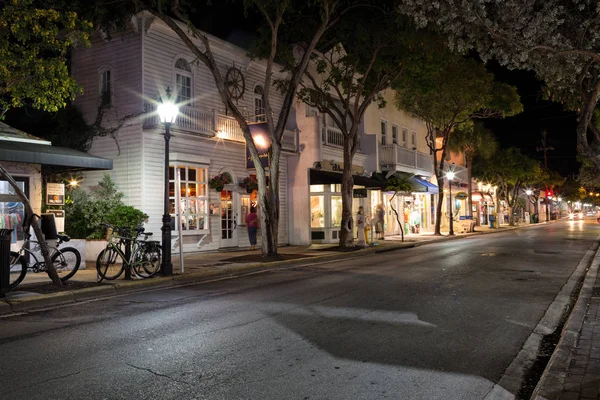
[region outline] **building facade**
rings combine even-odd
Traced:
[[[90,152],[114,160],[112,177],[125,196],[124,201],[148,214],[147,230],[159,233],[162,223],[164,188],[164,130],[155,111],[158,99],[165,96],[168,87],[180,106],[179,116],[171,128],[169,187],[173,248],[177,248],[181,235],[183,252],[189,252],[249,246],[245,217],[255,201],[256,193],[248,193],[238,184],[245,178],[252,176],[254,171],[247,168],[245,143],[239,125],[229,114],[218,94],[212,75],[204,64],[197,62],[192,53],[168,26],[148,14],[142,13],[133,18],[128,29],[107,41],[100,33],[93,36],[92,47],[74,51],[72,62],[73,77],[84,87],[84,94],[78,97],[75,103],[89,123],[94,121],[102,110],[105,116],[104,126],[122,126],[115,134],[94,139]],[[263,88],[265,64],[248,59],[246,50],[211,36],[212,49],[222,74],[244,82],[235,95],[238,106],[245,112],[249,121],[259,123],[264,122],[263,92],[269,90],[275,114],[281,105],[282,97],[274,88]],[[287,158],[297,151],[296,130],[290,129],[285,133],[281,166],[280,194],[281,207],[279,244],[288,244],[288,189]],[[218,191],[208,185],[212,177],[226,175],[231,182]],[[85,185],[93,185],[101,179],[101,173],[87,173]]]

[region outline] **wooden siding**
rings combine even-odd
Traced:
[[[181,57],[190,62],[195,59],[192,53],[172,30],[159,21],[154,21],[144,39],[144,95],[146,99],[157,99],[159,95],[164,93],[166,87],[175,88],[175,73],[174,64],[177,58]],[[243,98],[236,102],[242,111],[250,115],[254,115],[254,99],[253,92],[255,85],[263,85],[265,71],[263,62],[251,62],[246,56],[247,51],[233,46],[211,36],[211,40],[216,61],[224,77],[229,67],[235,66],[241,70],[245,79],[245,92]],[[214,110],[218,113],[225,114],[225,107],[219,95],[212,75],[206,66],[201,62],[197,62],[192,65],[193,83],[192,106],[209,111]],[[275,116],[279,112],[283,99],[282,95],[271,87],[270,96],[272,105]],[[227,51],[223,51],[220,47],[227,47]]]
[[[201,155],[210,159],[210,163],[208,167],[208,178],[225,171],[230,172],[237,183],[249,175],[245,162],[245,144],[208,138],[199,138],[182,133],[174,132],[170,144],[171,153],[195,155]],[[145,204],[144,211],[150,216],[146,225],[150,231],[159,232],[162,224],[163,202],[164,185],[162,184],[164,177],[163,165],[164,153],[164,141],[161,130],[144,130],[144,182]],[[184,252],[203,250],[217,250],[220,244],[218,235],[213,236],[220,231],[220,216],[209,216],[210,232],[202,242],[199,250],[196,245],[200,239],[200,235],[191,235],[187,232],[184,238]],[[279,241],[282,245],[288,243],[288,234],[287,230],[288,214],[287,160],[284,155],[281,160],[280,197],[281,208],[279,230]],[[238,246],[243,247],[249,246],[246,228],[238,225]],[[220,203],[220,194],[214,190],[209,188],[209,203]]]

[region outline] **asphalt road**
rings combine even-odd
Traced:
[[[284,270],[198,285],[123,296],[0,320],[0,399],[300,399],[485,399],[504,373],[588,249],[593,246],[600,230],[594,219],[553,224],[456,240],[339,262]]]

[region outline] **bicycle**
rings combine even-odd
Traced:
[[[158,241],[149,241],[148,238],[153,234],[145,232],[144,228],[137,228],[132,230],[137,233],[133,237],[129,228],[120,228],[106,224],[104,226],[109,229],[108,240],[106,248],[99,253],[96,262],[98,280],[100,283],[103,279],[112,280],[119,278],[127,268],[134,272],[137,277],[144,278],[149,278],[155,274],[160,270],[161,260],[161,247]],[[143,240],[137,239],[141,235],[145,236]],[[130,253],[128,254],[128,247],[130,247]]]
[[[18,252],[10,251],[10,267],[9,290],[16,288],[22,282],[26,275],[28,270],[32,270],[34,273],[43,272],[48,272],[44,258],[40,255],[36,256],[36,252],[40,253],[41,249],[39,242],[31,240],[31,234],[28,233],[28,229],[24,229],[24,234],[26,237],[21,248]],[[58,239],[57,244],[53,246],[47,243],[50,253],[50,258],[61,281],[64,282],[71,278],[79,269],[81,261],[81,256],[78,250],[72,247],[59,248],[60,244],[70,241],[69,235],[63,235],[57,234]],[[34,261],[32,264],[28,262],[32,257]],[[31,249],[32,244],[34,245]]]

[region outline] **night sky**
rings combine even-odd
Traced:
[[[571,177],[578,172],[579,164],[576,160],[576,113],[566,111],[562,105],[544,100],[542,94],[543,82],[537,80],[533,72],[520,70],[508,70],[500,66],[496,62],[492,62],[487,65],[489,71],[494,73],[497,79],[517,87],[524,107],[524,112],[516,116],[504,119],[487,120],[485,123],[486,127],[493,131],[502,147],[514,146],[520,148],[524,154],[539,161],[543,165],[543,152],[537,151],[537,147],[542,147],[542,133],[545,129],[547,133],[547,145],[555,148],[547,152],[548,168],[557,171],[564,177]]]

